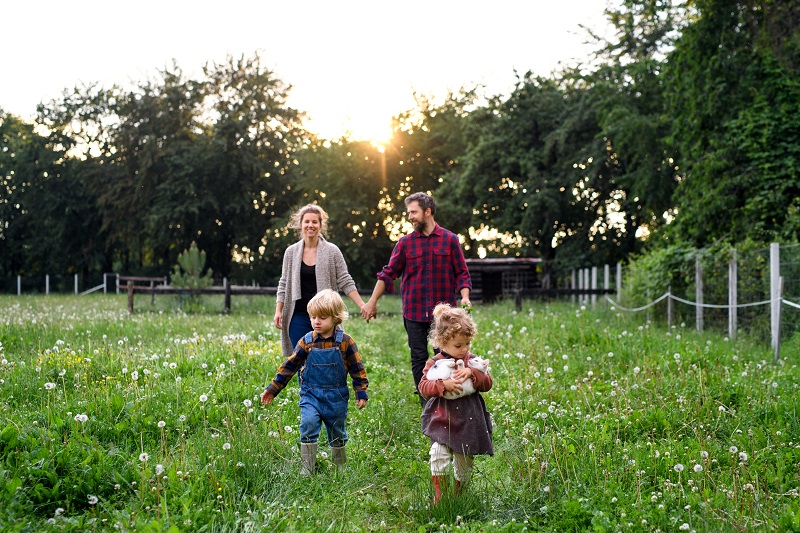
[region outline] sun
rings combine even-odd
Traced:
[[[307,128],[322,138],[330,140],[336,140],[344,138],[354,141],[367,141],[376,146],[385,146],[392,137],[391,115],[366,111],[352,112],[343,117],[339,116],[334,116],[322,118],[310,118],[306,123]]]

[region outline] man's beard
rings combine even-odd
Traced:
[[[427,225],[425,221],[418,221],[413,224],[414,230],[420,233],[424,233],[425,229],[426,229]]]

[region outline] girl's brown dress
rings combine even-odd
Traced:
[[[491,390],[493,380],[489,374],[473,369],[473,383],[476,390],[474,394],[451,400],[446,399],[442,396],[444,392],[444,386],[441,380],[431,381],[426,378],[427,372],[438,359],[452,358],[442,351],[427,362],[418,388],[422,395],[429,398],[422,412],[422,430],[432,441],[448,446],[453,452],[468,455],[493,455],[492,432],[491,418],[480,392]],[[472,354],[468,354],[463,360],[466,367]]]

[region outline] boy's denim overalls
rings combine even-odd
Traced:
[[[347,442],[346,423],[349,395],[346,378],[347,374],[341,352],[341,343],[343,339],[343,329],[335,328],[335,346],[327,349],[310,348],[306,363],[299,373],[300,389],[300,439],[302,443],[314,443],[318,441],[321,423],[325,424],[329,446],[334,447],[344,446]],[[305,344],[310,345],[312,341],[313,331],[305,334]]]

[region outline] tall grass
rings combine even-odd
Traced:
[[[398,299],[383,297],[378,318],[366,325],[356,314],[344,324],[364,356],[370,382],[370,400],[364,411],[350,410],[347,472],[338,475],[321,443],[317,475],[309,479],[299,476],[297,380],[267,408],[257,398],[281,362],[279,333],[271,324],[273,297],[238,298],[230,315],[221,314],[222,302],[207,296],[191,315],[180,311],[174,298],[137,302],[137,314],[128,315],[124,296],[0,297],[0,531],[587,531],[800,531],[800,431],[797,408],[799,353],[786,350],[776,365],[766,346],[643,321],[599,306],[594,310],[565,303],[526,302],[519,313],[509,304],[478,306],[473,313],[480,329],[472,350],[490,359],[495,387],[484,396],[494,421],[495,456],[477,458],[473,479],[465,491],[432,507],[427,438],[422,435]]]

